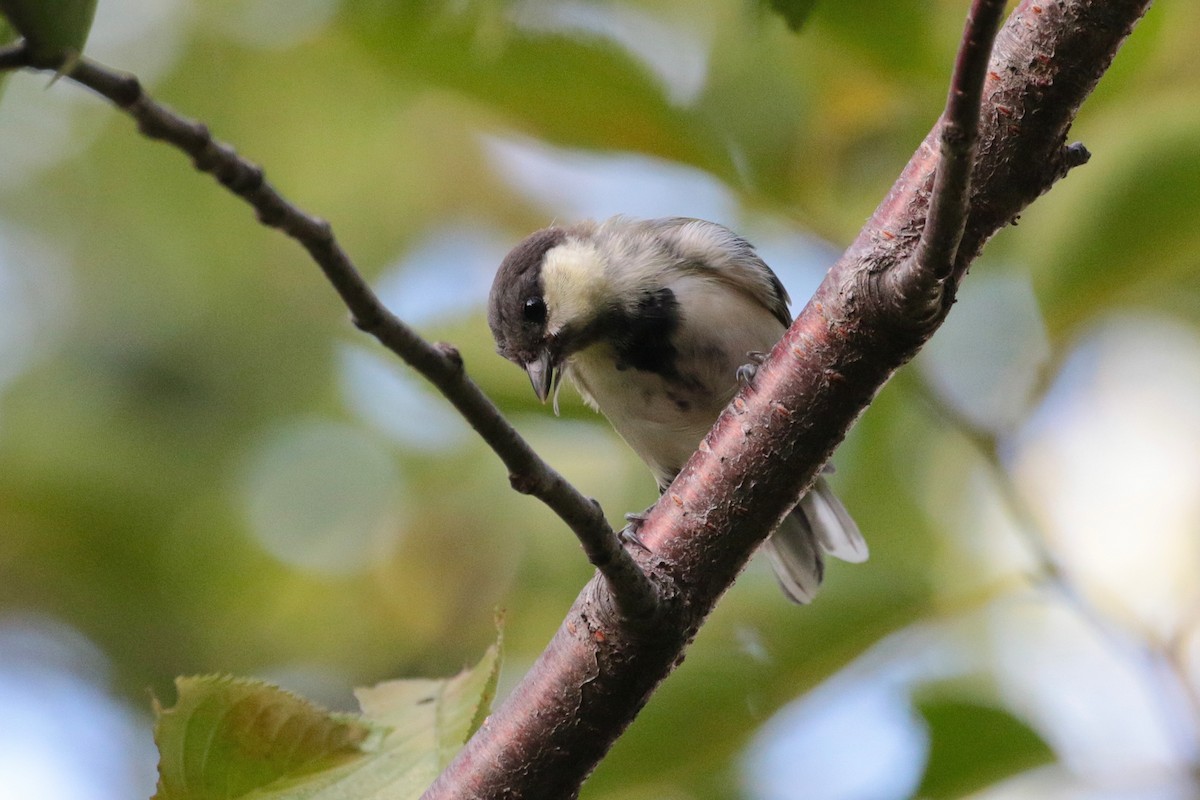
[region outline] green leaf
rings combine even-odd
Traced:
[[[82,52],[93,21],[96,7],[96,0],[0,0],[0,10],[19,33],[27,40],[35,55],[43,57],[76,56]]]
[[[798,32],[802,29],[817,4],[817,0],[762,0],[766,6],[782,17],[791,31]]]
[[[304,699],[261,681],[217,676],[178,678],[179,699],[173,708],[158,711],[155,738],[160,754],[157,800],[231,800],[250,796],[258,800],[346,800],[379,796],[398,799],[419,796],[484,720],[494,696],[500,661],[498,645],[493,645],[475,667],[445,680],[395,680],[357,691],[362,715],[331,714]]]
[[[1007,778],[1054,761],[1054,754],[1041,737],[1025,723],[1003,709],[961,700],[936,698],[917,702],[917,707],[928,725],[931,740],[930,755],[917,797],[944,800],[966,796]]]

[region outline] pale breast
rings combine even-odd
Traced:
[[[669,482],[691,455],[738,388],[736,372],[752,351],[764,352],[774,345],[784,328],[770,312],[748,296],[719,287],[706,280],[688,278],[671,284],[682,314],[671,339],[675,356],[668,369],[657,371],[634,368],[623,362],[610,344],[600,342],[574,354],[567,365],[567,374],[587,401],[605,415],[620,435],[652,470],[662,486]]]

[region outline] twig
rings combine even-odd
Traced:
[[[354,325],[372,336],[430,381],[455,407],[507,466],[514,489],[542,500],[566,523],[579,539],[587,557],[607,580],[621,614],[638,623],[652,617],[658,605],[658,590],[614,533],[597,502],[584,496],[539,457],[465,372],[460,354],[450,345],[428,343],[383,305],[337,241],[328,222],[301,211],[265,180],[262,168],[239,156],[232,147],[213,138],[206,125],[182,116],[146,94],[135,76],[116,72],[87,59],[80,59],[66,76],[106,98],[131,116],[144,136],[165,142],[188,155],[197,169],[209,174],[255,209],[258,219],[300,243],[317,263],[351,313]],[[21,67],[57,70],[62,64],[36,62],[21,44],[0,49],[0,70]]]
[[[1175,633],[1163,646],[1164,656],[1174,674],[1178,676],[1187,702],[1191,708],[1195,726],[1200,733],[1200,684],[1193,677],[1188,650],[1189,641],[1200,632],[1197,626],[1200,621],[1200,607],[1194,607],[1179,623]],[[1193,761],[1193,771],[1197,784],[1200,784],[1200,752]]]
[[[1121,624],[1109,618],[1084,595],[1051,546],[1043,522],[1024,496],[1019,492],[1001,456],[1001,441],[996,434],[981,428],[924,382],[919,380],[915,390],[930,411],[959,432],[977,451],[991,474],[1000,496],[1016,523],[1016,529],[1031,552],[1039,570],[1040,582],[1058,594],[1076,615],[1113,646],[1128,653],[1144,671],[1145,679],[1157,701],[1165,729],[1178,731],[1176,744],[1181,756],[1196,768],[1200,770],[1200,699],[1184,665],[1173,656],[1170,642],[1159,642],[1156,636],[1129,623]],[[1159,673],[1174,686],[1170,691],[1159,685]]]
[[[939,153],[928,213],[918,244],[911,255],[893,271],[891,278],[899,302],[913,304],[904,312],[917,318],[938,319],[942,312],[943,285],[950,276],[966,224],[979,124],[980,104],[992,46],[1005,5],[1004,0],[974,0],[957,57],[944,112],[938,126]]]

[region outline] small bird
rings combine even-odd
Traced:
[[[791,323],[787,294],[779,280],[747,241],[720,224],[689,218],[638,220],[622,217],[539,230],[518,244],[501,263],[490,291],[488,321],[500,354],[525,369],[540,401],[553,397],[556,411],[561,378],[567,377],[591,407],[601,412],[653,473],[661,492],[669,485],[738,390]],[[824,575],[823,551],[852,563],[866,560],[869,550],[855,523],[821,476],[764,545],[784,592],[797,603],[811,602]]]

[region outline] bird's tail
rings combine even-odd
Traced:
[[[808,603],[813,599],[822,581],[824,569],[823,552],[848,562],[859,563],[867,560],[869,554],[867,545],[855,522],[822,476],[818,476],[813,485],[764,545],[778,579],[786,595],[796,603]]]

